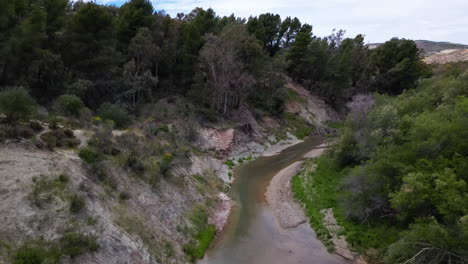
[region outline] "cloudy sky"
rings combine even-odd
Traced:
[[[346,36],[353,36],[362,32],[366,37],[366,42],[381,42],[396,36],[397,37],[413,39],[423,39],[437,41],[447,41],[468,44],[468,0],[342,0],[152,0],[155,9],[162,10],[173,16],[180,12],[189,13],[194,7],[213,8],[220,15],[229,15],[233,13],[237,16],[246,17],[268,12],[277,13],[284,17],[288,16],[297,17],[302,21],[313,25],[313,33],[319,36],[329,35],[334,28],[347,30]],[[125,0],[97,0],[98,3],[110,3],[121,4]]]

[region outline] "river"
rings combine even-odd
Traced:
[[[286,229],[281,228],[275,218],[274,212],[267,202],[265,196],[266,189],[271,180],[279,171],[296,162],[302,160],[304,155],[324,141],[319,137],[311,137],[303,142],[292,146],[284,150],[278,155],[267,157],[260,157],[255,160],[239,166],[234,171],[235,180],[231,190],[231,196],[236,202],[227,224],[222,234],[217,239],[212,247],[207,251],[204,259],[198,263],[203,264],[294,264],[298,263],[317,264],[342,264],[349,263],[337,255],[329,254],[324,246],[316,237],[314,232],[307,222],[294,228]]]

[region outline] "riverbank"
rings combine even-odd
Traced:
[[[265,194],[269,205],[271,206],[275,214],[275,216],[281,228],[287,229],[296,227],[301,224],[306,223],[307,219],[300,205],[294,200],[292,192],[291,183],[292,179],[300,170],[304,161],[298,161],[283,169],[274,176],[269,185]],[[312,158],[320,156],[325,150],[326,144],[321,144],[304,155],[305,158]]]

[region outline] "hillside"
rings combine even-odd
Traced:
[[[424,58],[424,62],[429,63],[427,64],[432,64],[436,63],[441,64],[452,62],[464,61],[468,61],[468,49],[447,49],[430,55]]]
[[[308,94],[296,94],[295,90],[302,89],[298,84],[290,84],[294,96],[287,102],[291,107],[289,121],[263,113],[254,118],[252,114],[253,109],[243,108],[235,113],[235,118],[214,124],[196,119],[175,118],[182,104],[178,101],[170,103],[165,100],[160,101],[155,108],[166,109],[164,115],[153,114],[135,123],[126,130],[109,130],[103,123],[72,130],[72,137],[79,142],[76,147],[52,146],[46,135],[68,130],[65,119],[57,127],[50,123],[35,123],[38,131],[30,139],[8,140],[0,144],[0,196],[1,226],[0,263],[9,263],[14,254],[34,254],[35,250],[42,251],[41,255],[45,260],[53,262],[59,259],[62,263],[186,263],[191,259],[186,250],[196,232],[204,232],[207,224],[211,224],[220,232],[230,212],[229,200],[225,194],[232,180],[232,166],[257,156],[271,145],[277,143],[284,148],[284,142],[295,142],[307,124],[317,127],[316,133],[324,131],[326,121],[336,118],[337,114],[321,100]],[[161,170],[165,160],[167,171]]]
[[[415,40],[415,42],[418,48],[423,50],[426,55],[428,55],[446,50],[459,49],[468,49],[468,45],[448,42],[440,42],[424,40]],[[366,45],[371,49],[373,49],[383,44],[384,43],[370,43]]]

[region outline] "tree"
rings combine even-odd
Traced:
[[[28,119],[31,115],[35,113],[36,109],[36,105],[34,100],[23,87],[14,87],[0,92],[0,112],[6,115],[7,121],[14,122],[23,119]]]
[[[70,95],[66,94],[62,95],[55,100],[54,104],[54,108],[56,112],[62,115],[66,116],[70,116],[79,117],[80,113],[80,110],[84,108],[85,106],[82,100],[78,97],[74,95]]]
[[[153,16],[154,10],[152,4],[149,0],[131,0],[123,5],[119,10],[119,19],[117,23],[117,35],[120,42],[125,48],[135,36],[140,28],[144,27],[151,28],[153,21]]]
[[[277,14],[265,13],[267,14],[262,14],[258,17],[253,17],[249,18],[247,25],[248,31],[259,39],[263,44],[265,48],[271,56],[275,55],[280,49],[282,39],[286,30],[285,28],[282,28],[281,17]]]
[[[288,70],[295,80],[302,80],[309,77],[310,68],[309,62],[307,59],[307,55],[310,43],[312,42],[312,37],[308,34],[300,32],[297,36],[296,40],[292,44],[286,55],[287,60],[289,65]]]
[[[399,94],[404,90],[414,88],[418,79],[425,75],[425,68],[420,56],[420,52],[414,41],[403,39],[393,38],[377,48],[373,51],[371,58],[372,67],[376,74],[375,80],[372,87],[377,91],[394,95]]]
[[[212,35],[208,35],[206,43],[200,53],[200,73],[204,81],[198,84],[202,89],[206,91],[206,95],[209,101],[209,105],[223,115],[229,115],[233,109],[237,108],[245,102],[248,94],[248,91],[255,79],[246,71],[245,66],[236,55],[236,51],[232,43],[226,42],[219,37]]]
[[[33,61],[39,57],[42,52],[42,45],[46,38],[46,13],[38,6],[30,7],[23,1],[19,1],[15,4],[5,5],[7,14],[4,18],[0,30],[0,85],[8,85],[15,84],[25,77],[25,69],[28,69],[29,62]]]
[[[150,31],[146,28],[140,28],[136,36],[132,40],[129,46],[129,56],[131,60],[124,65],[123,72],[123,79],[125,86],[125,91],[123,92],[123,96],[130,99],[134,110],[144,94],[146,98],[151,99],[152,97],[152,91],[158,82],[158,78],[152,74],[152,69],[157,67],[157,56],[159,52],[158,47],[154,45],[153,39]],[[157,72],[156,69],[153,71]]]
[[[118,60],[115,51],[115,40],[114,19],[108,10],[103,7],[93,3],[85,3],[73,17],[66,29],[65,36],[66,44],[63,51],[63,56],[66,67],[71,68],[79,76],[85,79],[93,80],[102,79],[111,74],[111,70],[116,64]]]
[[[104,103],[99,107],[98,112],[99,117],[104,120],[109,120],[113,121],[116,127],[119,128],[124,128],[129,124],[130,120],[128,113],[123,106],[115,104],[108,103]]]

